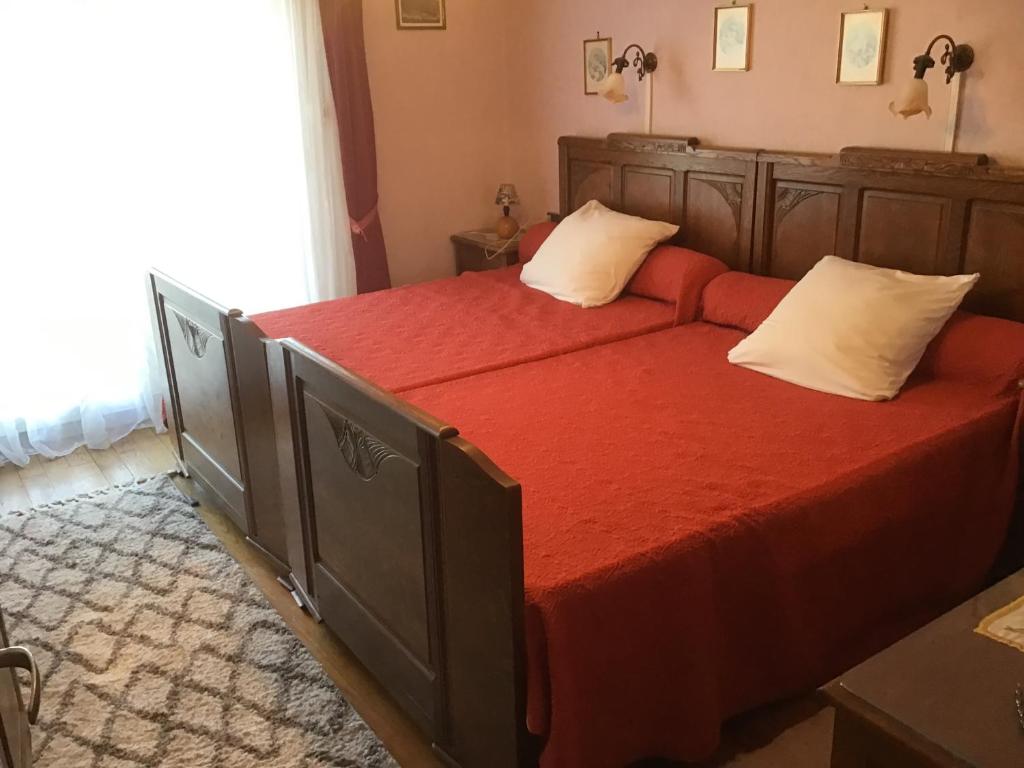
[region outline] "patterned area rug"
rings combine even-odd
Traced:
[[[37,768],[390,768],[397,765],[296,638],[167,477],[157,478],[21,513],[0,514],[0,600],[13,640],[33,649],[44,678],[41,720],[34,733]]]

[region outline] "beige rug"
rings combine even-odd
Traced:
[[[202,521],[169,479],[161,477],[21,513],[0,514],[0,600],[13,640],[32,648],[44,678],[41,720],[34,733],[37,768],[383,768],[397,765]]]

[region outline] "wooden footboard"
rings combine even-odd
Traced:
[[[439,754],[461,768],[511,768],[535,763],[535,752],[525,725],[525,669],[521,494],[519,486],[449,427],[292,341],[267,346],[280,462],[280,479],[293,579],[313,612],[317,613],[431,737]]]
[[[168,385],[165,402],[181,468],[219,498],[227,512],[252,541],[285,572],[286,545],[283,523],[279,514],[276,452],[264,340],[260,329],[238,310],[223,307],[154,270],[150,275],[153,316]]]

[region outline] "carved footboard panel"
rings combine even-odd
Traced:
[[[284,530],[279,510],[275,442],[263,334],[238,310],[226,309],[155,270],[149,274],[154,324],[167,379],[166,409],[182,468],[216,496],[237,525],[245,532],[249,539],[270,556],[283,571],[286,554]]]
[[[433,740],[435,747],[451,764],[469,768],[507,768],[532,764],[536,758],[525,725],[521,492],[519,486],[450,428],[289,339],[267,347],[280,458],[280,477],[293,578],[303,597]]]

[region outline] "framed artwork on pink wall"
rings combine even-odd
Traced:
[[[396,8],[396,19],[398,30],[444,30],[446,26],[446,17],[445,0],[395,0]]]
[[[715,8],[715,16],[713,50],[713,71],[746,71],[750,69],[750,41],[752,5],[736,5],[735,0],[732,5]]]
[[[600,84],[607,76],[611,70],[612,57],[612,38],[601,38],[598,32],[598,37],[584,41],[583,47],[584,91],[585,95],[596,95]]]
[[[851,85],[877,85],[882,82],[884,65],[888,13],[887,9],[842,12],[836,81],[840,84]]]

